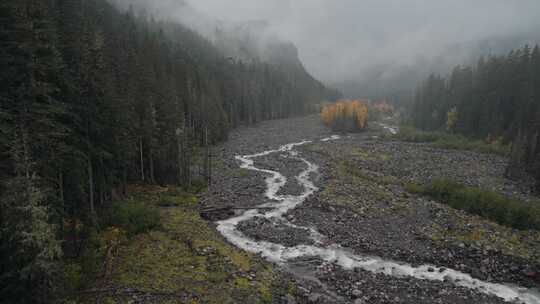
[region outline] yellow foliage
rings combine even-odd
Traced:
[[[458,111],[456,107],[453,107],[447,114],[447,124],[446,122],[447,130],[450,131],[450,132],[454,130],[458,119]]]
[[[103,234],[103,238],[108,246],[115,246],[119,244],[122,240],[126,238],[126,233],[123,229],[116,227],[109,227]]]
[[[322,111],[321,116],[323,122],[326,125],[337,131],[354,131],[366,129],[369,112],[366,103],[358,100],[342,100],[331,105],[325,106]]]

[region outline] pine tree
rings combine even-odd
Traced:
[[[54,24],[49,11],[51,3],[47,1],[26,0],[3,2],[0,7],[3,16],[2,35],[7,37],[0,49],[7,50],[3,55],[2,68],[3,81],[1,110],[3,121],[7,126],[3,132],[7,139],[3,144],[3,152],[9,156],[11,174],[3,182],[1,222],[2,253],[2,294],[8,293],[5,298],[21,300],[25,302],[41,303],[48,297],[53,285],[56,267],[53,267],[62,253],[56,238],[54,225],[50,225],[54,196],[47,192],[53,190],[51,185],[40,178],[40,174],[48,173],[51,162],[60,154],[60,143],[65,137],[67,130],[60,122],[60,118],[65,112],[65,105],[57,100],[62,64],[56,47]],[[25,290],[26,286],[35,286],[29,293]]]

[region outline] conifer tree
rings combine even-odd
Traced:
[[[0,7],[2,21],[1,36],[7,37],[2,42],[2,76],[1,108],[3,128],[2,154],[8,157],[8,174],[3,179],[0,223],[2,272],[0,298],[14,299],[19,298],[21,302],[41,303],[49,296],[53,288],[56,267],[61,251],[52,220],[52,211],[56,197],[54,184],[45,180],[42,175],[49,174],[54,176],[57,172],[51,164],[62,153],[61,148],[68,129],[62,124],[61,119],[65,112],[65,105],[58,100],[58,91],[61,85],[61,59],[56,48],[55,26],[49,11],[51,3],[47,1],[24,0],[22,1],[4,1]],[[29,290],[25,290],[27,286],[34,286]]]

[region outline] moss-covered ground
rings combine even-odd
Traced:
[[[271,266],[254,255],[241,251],[226,242],[209,223],[200,218],[198,210],[198,201],[195,195],[176,189],[157,187],[138,187],[130,199],[157,206],[161,217],[160,228],[126,238],[115,248],[113,257],[104,252],[102,263],[94,263],[98,265],[112,264],[110,272],[103,268],[103,274],[85,291],[81,292],[81,302],[95,303],[97,299],[104,303],[255,303],[271,303],[278,297],[287,296],[290,283],[274,272]],[[101,237],[106,237],[104,232]]]

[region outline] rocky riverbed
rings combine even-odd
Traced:
[[[265,196],[267,173],[241,169],[237,155],[250,155],[278,148],[282,145],[307,140],[312,142],[296,148],[302,157],[319,166],[318,174],[311,174],[310,179],[320,189],[296,208],[291,210],[279,220],[262,216],[251,218],[238,224],[236,229],[255,242],[265,241],[289,247],[315,244],[320,247],[336,246],[355,255],[374,256],[392,261],[418,266],[426,264],[439,266],[428,270],[444,272],[447,268],[459,271],[483,282],[511,284],[532,288],[539,288],[540,233],[516,231],[464,213],[425,198],[408,193],[404,186],[407,182],[426,183],[437,177],[451,178],[465,184],[495,191],[533,203],[533,197],[529,192],[532,180],[510,181],[503,177],[507,160],[498,156],[453,150],[436,149],[424,144],[413,144],[381,139],[387,130],[375,127],[361,134],[345,134],[336,140],[326,140],[333,134],[321,125],[317,116],[266,122],[252,128],[242,128],[233,132],[229,141],[216,150],[220,162],[216,164],[214,184],[202,198],[205,206],[232,206],[250,208],[273,202]],[[503,299],[462,286],[449,278],[438,281],[409,277],[395,276],[358,269],[345,269],[334,262],[305,256],[299,259],[275,265],[298,281],[299,298],[280,299],[285,302],[328,303],[504,303]],[[257,168],[280,172],[288,180],[276,195],[300,195],[305,188],[295,178],[307,165],[283,150],[252,159]],[[320,233],[315,239],[312,231]]]

